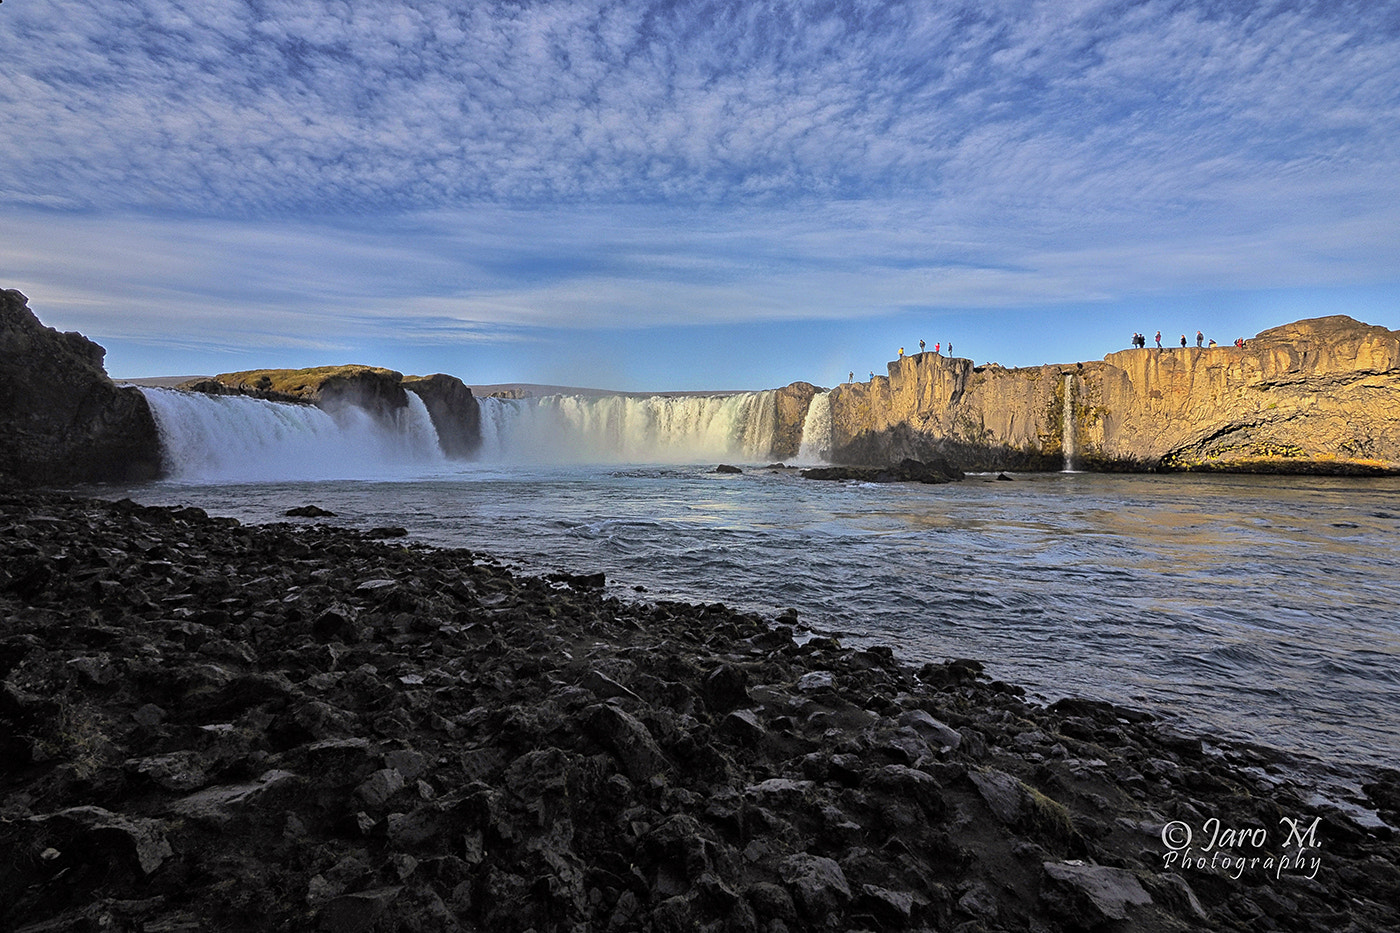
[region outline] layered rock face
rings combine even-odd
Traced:
[[[0,474],[25,483],[62,484],[113,481],[141,481],[156,478],[160,469],[160,446],[155,422],[142,394],[135,388],[118,388],[107,376],[102,365],[105,349],[76,333],[60,333],[42,324],[27,306],[27,298],[16,290],[0,290],[0,437]]]
[[[1400,468],[1400,334],[1341,315],[1302,321],[1264,331],[1241,348],[1230,347],[1124,351],[1108,355],[1101,390],[1101,416],[1092,402],[1078,426],[1088,443],[1103,460],[1136,460],[1169,468],[1279,472],[1369,472]]]
[[[432,419],[444,455],[456,459],[469,459],[477,454],[481,445],[480,416],[479,406],[471,390],[458,377],[442,374],[435,374],[427,377],[410,376],[404,379],[402,387],[419,395],[423,400]]]
[[[925,353],[890,362],[887,377],[876,377],[867,383],[844,384],[831,391],[832,459],[843,463],[879,465],[911,458],[921,460],[946,459],[962,469],[1059,469],[1062,462],[1062,375],[1055,365],[1013,370],[995,366],[974,367],[971,361]]]
[[[1076,466],[1106,470],[1165,469],[1300,473],[1367,473],[1400,471],[1400,334],[1340,315],[1303,321],[1267,330],[1240,347],[1137,349],[1109,354],[1104,361],[1014,369],[922,354],[889,363],[889,375],[864,384],[840,386],[831,393],[833,456],[839,463],[874,464],[942,456],[964,469],[1060,469],[1071,452]]]

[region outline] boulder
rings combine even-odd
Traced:
[[[0,448],[0,475],[27,484],[63,485],[76,483],[146,481],[157,477],[161,467],[159,438],[154,418],[139,389],[117,387],[103,370],[104,348],[77,333],[61,333],[40,323],[19,291],[4,290],[0,292],[0,434],[6,441]]]
[[[1152,904],[1151,898],[1134,875],[1126,870],[1072,860],[1064,862],[1045,862],[1043,866],[1047,882],[1043,895],[1055,913],[1087,922],[1090,926],[1128,919],[1130,907]]]

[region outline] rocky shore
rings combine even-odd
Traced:
[[[14,931],[379,930],[600,931],[993,930],[1400,930],[1400,773],[1371,774],[1347,813],[1321,800],[1266,750],[1191,737],[1146,713],[1075,699],[1040,707],[966,659],[912,666],[888,648],[853,649],[801,630],[794,614],[770,621],[717,606],[621,601],[597,574],[517,575],[483,554],[416,547],[397,529],[349,530],[320,515],[256,528],[201,512],[0,489],[0,928]]]

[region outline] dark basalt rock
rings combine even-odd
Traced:
[[[26,297],[16,290],[0,290],[0,437],[0,477],[28,484],[60,485],[101,482],[142,481],[156,478],[161,467],[159,438],[153,416],[138,388],[118,388],[103,371],[104,348],[76,333],[61,333],[42,325],[28,307]]]
[[[404,378],[403,387],[422,398],[437,432],[441,449],[448,458],[467,459],[477,455],[481,444],[480,408],[471,390],[457,377],[444,374],[436,374],[425,377],[409,376]]]
[[[823,480],[851,480],[878,483],[903,482],[915,482],[927,484],[942,484],[963,478],[963,473],[944,461],[924,462],[905,458],[898,465],[882,468],[850,467],[834,467],[807,469],[801,470],[801,476],[806,479]]]
[[[402,547],[353,529],[306,523],[248,527],[193,511],[0,490],[0,929],[227,930],[785,930],[1147,930],[1400,929],[1400,844],[1387,824],[1324,804],[1268,750],[1190,736],[1145,714],[1086,699],[1037,706],[966,658],[913,668],[887,647],[845,648],[831,636],[795,643],[792,628],[718,605],[622,603],[584,576],[520,577],[471,552]],[[1164,825],[1261,827],[1278,855],[1281,817],[1317,827],[1317,867],[1243,876],[1165,862]],[[1396,772],[1362,776],[1366,796],[1349,802],[1400,820]]]

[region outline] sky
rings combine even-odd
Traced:
[[[801,380],[826,385],[875,372],[921,339],[969,358],[1011,366],[1096,359],[1128,345],[1132,333],[1204,334],[1223,343],[1300,318],[1339,314],[1400,330],[1400,0],[1306,2],[1033,0],[957,2],[437,2],[281,0],[4,0],[0,11],[0,287],[21,289],[45,324],[86,334],[106,347],[109,374],[133,377],[356,363],[458,375],[470,384],[532,382],[637,391],[766,388]]]

